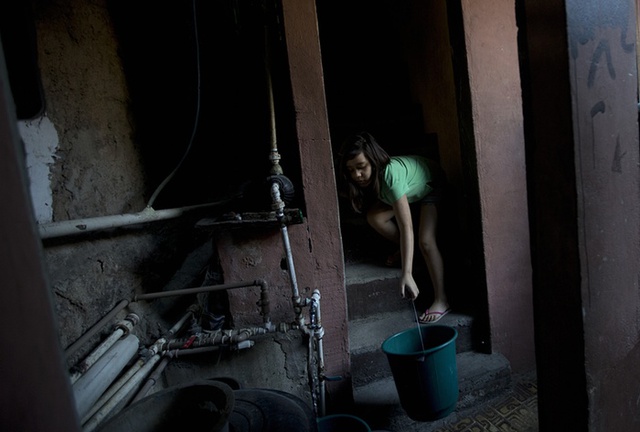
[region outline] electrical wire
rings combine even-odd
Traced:
[[[181,159],[174,169],[162,182],[156,189],[149,200],[146,207],[151,209],[157,197],[165,186],[170,182],[186,159],[187,155],[190,153],[198,126],[200,114],[201,96],[201,76],[200,53],[200,49],[197,20],[196,0],[192,0],[192,5],[194,29],[196,53],[197,86],[196,109],[194,124],[188,146],[187,147]]]

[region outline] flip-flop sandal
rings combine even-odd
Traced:
[[[420,324],[431,324],[435,323],[451,311],[451,308],[447,308],[445,311],[441,312],[431,312],[427,309],[424,314],[425,318],[429,316],[430,315],[435,315],[436,317],[435,319],[431,320],[423,320],[420,316],[418,320]]]

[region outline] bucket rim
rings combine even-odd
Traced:
[[[384,353],[388,355],[399,356],[412,356],[428,354],[442,349],[448,345],[454,343],[458,336],[458,331],[453,327],[447,325],[435,324],[427,324],[429,325],[420,326],[420,328],[438,328],[452,331],[452,337],[445,342],[427,349],[410,352],[401,353],[392,351],[384,347],[392,340],[400,336],[410,332],[418,332],[418,327],[411,327],[396,333],[390,336],[381,344],[381,348]]]

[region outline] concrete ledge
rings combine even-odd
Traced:
[[[462,409],[485,401],[495,396],[507,388],[511,385],[511,369],[508,360],[502,355],[498,353],[488,354],[483,354],[471,352],[468,352],[457,355],[460,396],[458,404]]]
[[[354,409],[357,415],[364,419],[368,424],[395,431],[429,431],[434,430],[457,418],[457,414],[466,410],[479,406],[511,388],[511,372],[509,362],[501,354],[483,354],[471,352],[457,354],[456,359],[460,394],[456,410],[451,416],[434,422],[420,423],[415,422],[409,418],[401,407],[398,394],[392,377],[388,377],[360,386],[354,386]]]

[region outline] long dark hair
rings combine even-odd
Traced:
[[[340,173],[346,185],[348,197],[354,210],[359,213],[366,211],[374,203],[378,196],[380,189],[380,175],[390,161],[390,157],[386,151],[382,148],[371,134],[367,132],[361,132],[344,139],[340,153]],[[346,167],[347,162],[361,153],[366,157],[372,167],[371,180],[370,184],[365,188],[360,187],[354,183]]]

